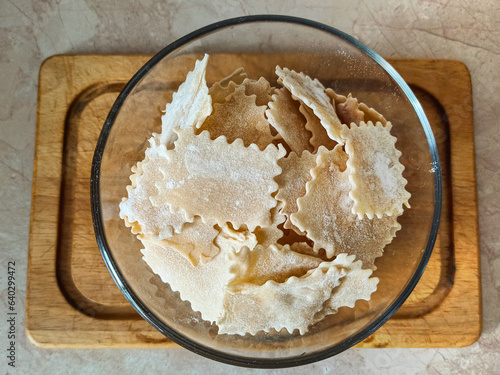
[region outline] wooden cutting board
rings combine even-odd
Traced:
[[[117,95],[131,77],[151,56],[134,55],[59,55],[46,60],[40,70],[29,254],[26,327],[30,339],[40,346],[54,348],[142,348],[177,347],[140,317],[124,298],[106,268],[97,247],[92,227],[90,205],[90,170],[95,145],[105,118]],[[481,334],[481,289],[478,236],[471,83],[467,68],[461,62],[446,60],[388,59],[410,85],[421,102],[433,128],[439,150],[443,173],[443,207],[441,225],[435,249],[419,284],[401,309],[383,327],[357,346],[366,348],[383,347],[455,347],[471,345]]]

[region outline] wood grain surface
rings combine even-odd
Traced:
[[[177,347],[139,316],[123,296],[113,281],[98,250],[93,231],[90,209],[90,168],[95,145],[105,118],[118,94],[130,78],[151,56],[134,55],[59,55],[47,60],[40,69],[35,160],[30,237],[27,302],[27,331],[32,341],[40,346],[55,348],[74,348]],[[428,117],[437,141],[443,173],[443,211],[439,235],[433,254],[419,284],[395,316],[357,347],[453,347],[471,345],[481,334],[481,289],[478,237],[471,85],[468,69],[460,62],[445,60],[390,59],[388,60],[414,90]]]

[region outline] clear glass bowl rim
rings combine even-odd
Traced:
[[[91,207],[94,230],[98,246],[105,263],[113,279],[126,298],[140,315],[144,319],[168,338],[183,347],[205,357],[232,365],[257,368],[280,368],[304,365],[322,360],[340,353],[365,339],[376,331],[398,310],[412,292],[422,275],[430,257],[437,237],[441,212],[442,190],[441,170],[436,143],[429,123],[419,102],[407,84],[391,65],[370,48],[351,36],[339,30],[321,23],[303,18],[279,15],[253,15],[228,19],[211,24],[192,32],[168,45],[155,55],[133,76],[120,93],[107,116],[99,137],[92,162],[91,179]],[[272,22],[289,23],[312,27],[332,34],[359,48],[379,64],[396,82],[404,92],[411,103],[421,123],[427,139],[433,164],[435,188],[434,210],[433,221],[424,253],[418,267],[403,292],[381,316],[365,329],[336,345],[318,352],[301,356],[280,359],[239,357],[206,347],[186,338],[181,334],[167,326],[151,312],[133,292],[117,266],[105,236],[103,219],[100,202],[100,171],[102,158],[109,134],[117,116],[128,95],[153,66],[173,51],[192,41],[217,30],[241,24],[256,22]]]

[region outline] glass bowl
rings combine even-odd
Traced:
[[[231,19],[207,26],[181,38],[159,52],[139,70],[120,93],[105,122],[97,144],[93,161],[91,183],[91,199],[94,228],[99,248],[112,277],[125,296],[141,316],[167,337],[182,346],[204,356],[233,365],[270,368],[301,365],[321,360],[346,350],[369,336],[392,316],[412,292],[424,270],[436,240],[441,208],[441,173],[435,140],[422,108],[407,84],[389,64],[373,51],[352,37],[331,27],[308,20],[283,16],[264,15]],[[194,61],[207,52],[210,56],[206,77],[209,86],[242,66],[251,78],[265,77],[277,87],[274,69],[277,64],[308,74],[342,95],[350,94],[382,113],[393,125],[392,134],[397,137],[397,147],[402,153],[400,161],[406,168],[403,175],[408,181],[407,189],[412,195],[410,201],[411,207],[398,219],[402,227],[392,243],[385,248],[384,256],[377,259],[377,271],[373,274],[381,280],[370,301],[359,301],[353,309],[343,308],[313,326],[307,334],[258,334],[254,336],[218,335],[216,329],[205,321],[154,275],[145,262],[141,260],[141,244],[119,218],[119,204],[126,191],[132,166],[142,159],[151,134],[161,130],[161,111],[194,65]]]

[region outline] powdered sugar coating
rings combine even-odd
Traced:
[[[225,136],[230,143],[237,139],[241,139],[246,147],[252,144],[257,144],[261,150],[271,144],[274,138],[271,133],[268,121],[266,119],[264,114],[267,107],[256,105],[256,95],[249,96],[245,94],[245,87],[242,86],[237,88],[228,96],[224,102],[214,104],[214,108],[213,112],[202,125],[197,133],[204,131],[208,131],[212,139],[216,139],[220,136]]]
[[[336,93],[332,89],[328,88],[324,91],[332,101],[335,106],[340,119],[343,124],[349,125],[353,122],[358,125],[362,121],[366,122],[371,121],[374,123],[379,122],[386,126],[387,121],[382,114],[381,114],[374,109],[369,107],[363,103],[359,103],[357,99],[352,97],[350,93],[347,97]],[[344,121],[341,120],[343,116]]]
[[[290,91],[292,95],[301,101],[307,106],[313,110],[315,115],[319,118],[329,137],[343,145],[343,140],[340,135],[341,125],[334,108],[325,92],[325,87],[316,79],[312,79],[308,76],[302,73],[298,73],[292,70],[285,68],[281,68],[277,65],[276,72],[279,78],[278,81]]]
[[[154,242],[146,240],[141,240],[144,247],[142,251],[144,261],[148,264],[154,273],[159,275],[161,279],[164,283],[168,283],[173,291],[178,291],[182,300],[190,302],[193,311],[199,311],[203,319],[212,322],[214,322],[219,319],[223,311],[223,301],[227,285],[232,276],[229,272],[229,264],[226,258],[225,250],[223,250],[211,261],[203,265],[193,266],[191,262],[174,249],[169,247],[161,246]]]
[[[403,211],[403,205],[409,207],[408,201],[411,195],[404,189],[408,181],[402,177],[404,166],[398,161],[402,153],[394,147],[397,139],[390,134],[392,126],[389,121],[384,127],[379,121],[375,125],[371,122],[366,123],[362,122],[357,126],[353,124],[351,128],[345,127],[342,131],[342,135],[346,140],[346,153],[350,156],[347,165],[352,189],[349,195],[355,203],[351,211],[361,218],[365,215],[371,219],[375,216],[381,218],[385,215],[400,215]]]
[[[269,226],[261,227],[256,227],[253,233],[255,234],[258,244],[267,247],[277,243],[278,240],[283,237],[283,232],[278,226],[286,221],[286,216],[282,213],[283,206],[283,202],[278,201],[276,207],[272,208],[270,213],[271,215],[271,223]]]
[[[230,221],[236,229],[245,224],[251,232],[258,226],[263,227],[271,224],[270,211],[278,202],[270,195],[279,188],[273,178],[282,172],[276,161],[284,156],[285,152],[282,146],[269,145],[263,152],[254,144],[245,148],[241,139],[229,144],[224,136],[213,140],[207,131],[196,136],[191,129],[177,131],[179,138],[175,143],[175,149],[167,151],[169,163],[160,168],[164,176],[156,185],[159,193],[152,196],[151,200],[155,206],[168,204],[174,212],[183,212],[190,221],[196,214],[206,222],[221,225]]]
[[[231,94],[235,89],[239,85],[240,85],[247,76],[242,66],[234,71],[228,76],[215,83],[211,86],[209,90],[209,94],[212,98],[212,104],[225,102],[227,96]]]
[[[161,118],[162,124],[162,131],[160,135],[160,142],[171,148],[176,138],[176,134],[173,130],[178,127],[181,128],[199,128],[212,111],[211,97],[208,93],[208,89],[205,77],[208,60],[208,56],[206,53],[203,59],[196,61],[194,70],[188,73],[185,82],[181,84],[177,92],[173,94],[172,101],[166,105],[165,112]]]
[[[312,134],[305,128],[306,120],[299,110],[301,103],[293,99],[289,91],[285,87],[275,91],[272,96],[272,100],[269,104],[269,109],[266,110],[266,116],[270,123],[288,145],[292,151],[299,155],[304,151],[313,151],[313,147],[309,142]]]
[[[129,196],[120,203],[120,217],[132,225],[133,232],[150,234],[155,240],[162,240],[171,237],[176,233],[180,232],[184,223],[193,221],[190,219],[186,219],[185,215],[173,212],[167,204],[163,204],[155,206],[150,202],[150,197],[158,193],[155,183],[163,178],[160,168],[168,163],[166,145],[156,143],[154,139],[150,139],[150,146],[146,151],[146,156],[143,162],[138,163],[137,172],[131,177],[132,185],[127,188]]]
[[[285,158],[279,159],[278,164],[282,169],[282,173],[278,176],[275,179],[279,186],[279,189],[275,199],[283,202],[284,206],[281,212],[287,216],[287,220],[284,225],[284,228],[295,230],[299,234],[305,234],[294,225],[290,219],[290,215],[298,211],[297,199],[303,196],[306,192],[306,183],[312,179],[310,172],[316,165],[316,160],[318,155],[327,151],[327,149],[321,146],[317,153],[311,153],[308,151],[301,152],[300,156],[292,152]]]
[[[217,322],[220,334],[227,333],[245,335],[246,333],[255,334],[260,331],[268,332],[272,329],[279,331],[284,328],[292,334],[297,329],[301,335],[306,333],[310,325],[314,323],[314,317],[323,307],[323,303],[330,297],[332,289],[339,285],[340,279],[346,274],[343,269],[327,263],[322,263],[322,266],[312,269],[305,275],[299,278],[291,277],[281,284],[271,280],[262,285],[247,283],[241,285],[239,291],[234,293],[226,293],[224,300],[224,313]]]
[[[163,240],[154,240],[150,235],[142,234],[138,236],[141,239],[145,239],[153,241],[157,245],[174,249],[191,262],[192,266],[197,266],[199,263],[206,264],[219,254],[220,248],[214,242],[215,238],[220,233],[211,225],[203,222],[199,217],[195,217],[193,223],[186,223],[183,227],[181,233],[176,233],[172,236]]]
[[[235,274],[235,278],[233,279],[229,290],[234,292],[240,289],[243,283],[249,283],[261,285],[270,280],[280,283],[285,282],[290,276],[302,276],[309,270],[317,267],[322,262],[319,258],[298,253],[291,250],[289,245],[281,246],[283,245],[274,244],[268,247],[258,245],[253,249],[245,248],[238,253],[229,254],[229,259],[231,263],[231,272]]]
[[[400,229],[396,216],[387,216],[372,219],[360,218],[352,212],[354,201],[348,196],[351,188],[348,172],[340,170],[345,161],[345,155],[338,145],[334,150],[319,156],[317,166],[312,171],[313,179],[307,185],[307,194],[298,200],[299,211],[292,215],[292,221],[314,241],[314,249],[317,253],[322,247],[329,258],[342,253],[354,254],[358,260],[362,261],[364,268],[374,269],[375,259],[383,254],[384,247],[392,241],[396,231]]]
[[[335,314],[342,307],[346,307],[353,308],[358,300],[364,300],[369,301],[372,294],[376,291],[379,280],[377,277],[370,277],[373,271],[362,268],[362,262],[358,260],[355,261],[355,255],[339,254],[332,263],[343,268],[347,274],[340,280],[340,284],[334,288],[330,297],[325,303],[323,308],[315,317],[315,322],[323,319],[326,315]]]
[[[345,101],[340,103],[336,104],[336,110],[340,120],[344,124],[349,124],[353,123],[358,124],[362,121],[364,121],[364,114],[359,108],[358,99],[354,98],[349,94]]]
[[[309,141],[314,148],[315,153],[321,146],[325,147],[330,150],[334,148],[337,143],[329,137],[319,118],[316,116],[312,110],[302,103],[300,104],[299,110],[305,118],[306,122],[305,127],[312,135]]]

